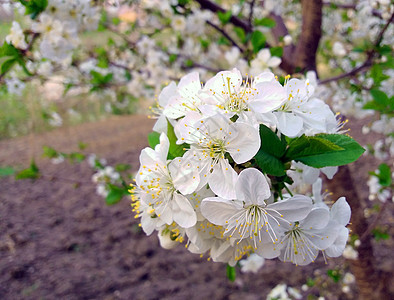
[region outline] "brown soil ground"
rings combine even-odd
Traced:
[[[21,169],[28,166],[30,160],[33,156],[45,176],[37,180],[15,181],[12,177],[0,178],[0,299],[264,299],[269,291],[276,285],[283,282],[299,288],[308,278],[346,264],[343,259],[330,259],[327,266],[322,259],[307,267],[297,267],[274,260],[268,261],[258,274],[244,274],[239,271],[235,283],[227,281],[225,264],[215,263],[188,252],[182,245],[171,251],[160,248],[157,237],[153,235],[148,237],[140,231],[131,211],[129,199],[125,199],[115,206],[107,206],[102,198],[95,194],[95,186],[91,181],[92,169],[85,163],[73,165],[66,163],[54,165],[41,157],[43,144],[65,152],[76,151],[80,141],[89,144],[86,153],[94,153],[107,159],[109,164],[121,162],[131,164],[134,171],[138,169],[138,157],[141,149],[147,145],[147,135],[154,123],[143,116],[115,117],[101,122],[85,124],[75,127],[55,130],[41,135],[34,135],[0,142],[0,166],[11,166]],[[375,168],[373,161],[363,158],[351,167],[358,180],[365,182],[367,170]],[[325,287],[327,299],[356,299],[357,295],[347,296],[340,292],[340,285],[335,285],[327,279]],[[379,261],[392,270],[390,243],[380,247]],[[365,143],[356,122],[354,135],[361,138],[360,143]],[[368,189],[362,184],[360,191],[365,199]],[[80,182],[77,188],[75,182]]]

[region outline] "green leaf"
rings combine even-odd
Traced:
[[[379,180],[379,184],[385,187],[387,187],[391,186],[392,180],[390,167],[387,164],[383,163],[381,164],[380,164],[378,168],[379,172],[378,176]]]
[[[11,59],[5,60],[1,65],[0,70],[0,74],[4,74],[10,70],[17,61],[16,59],[12,58]]]
[[[255,156],[255,160],[260,169],[265,173],[270,175],[277,176],[283,176],[286,174],[285,169],[284,163],[280,160],[274,156],[267,153],[261,150],[259,150],[257,154]]]
[[[260,125],[259,131],[261,142],[261,144],[260,149],[269,154],[275,157],[280,158],[282,157],[285,152],[287,144],[285,140],[281,140],[271,129],[264,125]]]
[[[189,146],[188,144],[184,143],[180,145],[176,144],[177,138],[175,134],[174,129],[171,123],[167,120],[167,136],[169,140],[170,143],[168,157],[169,159],[173,159],[177,157],[182,157],[185,152],[185,148]]]
[[[254,25],[257,26],[262,26],[270,28],[272,28],[276,26],[276,21],[270,18],[264,17],[266,18],[256,19],[254,21]]]
[[[17,180],[24,179],[36,179],[40,176],[38,167],[37,166],[34,161],[35,160],[32,160],[29,168],[23,170],[19,172],[15,175],[15,179]]]
[[[341,277],[341,274],[337,271],[339,270],[333,270],[331,269],[327,271],[327,275],[331,278],[332,278],[334,282],[338,283]]]
[[[59,153],[54,149],[50,147],[46,146],[43,146],[43,153],[44,151],[43,155],[44,157],[53,158],[58,157]]]
[[[12,175],[15,173],[15,169],[14,169],[11,167],[0,167],[0,177],[4,177]]]
[[[387,231],[377,227],[372,230],[372,233],[376,241],[387,240],[390,238],[390,234]]]
[[[131,165],[129,164],[125,164],[119,163],[121,164],[116,164],[115,166],[115,170],[118,172],[123,172],[128,170],[131,169]]]
[[[260,125],[260,131],[259,129],[261,144],[260,148],[258,152],[255,156],[255,161],[262,171],[268,174],[276,176],[285,176],[285,168],[284,164],[281,160],[281,158],[284,154],[286,149],[286,142],[283,138],[282,140],[270,129],[264,125]]]
[[[253,47],[253,52],[256,53],[260,51],[265,46],[266,38],[264,34],[262,32],[258,31],[254,31],[251,38],[251,42]]]
[[[108,195],[107,195],[105,200],[107,205],[112,205],[118,203],[123,197],[124,196],[128,195],[129,193],[126,188],[115,186],[117,185],[108,184],[107,187],[108,188],[110,189]]]
[[[270,48],[271,57],[272,56],[282,57],[283,55],[283,48],[281,47],[274,47]]]
[[[83,150],[87,148],[88,146],[88,144],[83,142],[79,142],[78,144],[78,148],[81,150]]]
[[[160,133],[156,132],[152,132],[148,134],[148,140],[149,146],[153,149],[154,149],[156,145],[160,143]]]
[[[247,42],[245,30],[243,28],[239,27],[234,27],[234,31],[237,35],[240,40],[244,43],[246,43]]]
[[[348,164],[353,162],[359,158],[365,150],[357,142],[347,135],[333,134],[320,134],[313,137],[307,137],[303,136],[294,140],[290,143],[285,155],[286,159],[290,161],[291,160],[299,161],[309,166],[316,168],[320,168],[328,166],[339,166]]]
[[[34,19],[42,12],[45,11],[46,8],[48,4],[48,0],[20,0],[20,3],[25,6],[26,10],[25,15],[31,15],[31,18]]]
[[[313,136],[309,137],[304,135],[291,141],[287,150],[286,155],[287,160],[295,160],[299,158],[304,157],[322,154],[329,152],[342,150],[344,149],[340,147],[331,142],[321,138],[317,136]]]
[[[71,153],[66,156],[69,158],[69,159],[71,163],[81,163],[86,157],[86,155],[81,153],[75,152],[73,153]]]
[[[393,98],[389,98],[385,93],[381,91],[376,89],[372,89],[370,92],[373,98],[373,101],[370,101],[366,103],[363,107],[365,109],[372,109],[380,112],[386,114],[390,114],[394,113],[394,100]]]
[[[224,25],[228,23],[230,21],[232,14],[231,10],[224,12],[220,12],[220,10],[217,14],[217,15],[221,23]]]
[[[233,267],[227,264],[226,271],[227,278],[232,282],[234,282],[236,278],[236,272],[235,267]]]

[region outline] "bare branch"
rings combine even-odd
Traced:
[[[255,1],[256,0],[252,0],[250,3],[250,10],[248,20],[249,24],[252,28],[253,25],[252,22],[254,9]]]
[[[231,38],[231,36],[221,28],[219,27],[215,24],[208,20],[208,21],[205,22],[210,25],[210,26],[214,28],[224,36],[227,40],[231,42],[232,45],[236,47],[243,53],[245,51],[242,47],[237,44],[233,38]]]
[[[213,12],[225,12],[227,11],[220,6],[215,3],[208,0],[194,0],[200,4],[201,8],[209,10]],[[229,21],[234,25],[240,27],[246,31],[248,33],[253,31],[252,26],[246,22],[237,17],[232,15]]]

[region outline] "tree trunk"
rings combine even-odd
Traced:
[[[293,65],[296,71],[316,70],[316,55],[321,35],[322,13],[322,7],[323,5],[322,0],[302,0],[302,29],[301,34],[297,43],[296,49],[293,58]]]

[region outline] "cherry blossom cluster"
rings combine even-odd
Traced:
[[[153,129],[159,136],[155,146],[143,149],[140,156],[140,166],[131,189],[134,210],[144,232],[149,235],[157,231],[162,247],[171,248],[179,242],[184,242],[190,252],[209,256],[213,261],[229,263],[233,267],[240,259],[253,253],[265,259],[275,258],[298,265],[305,265],[315,261],[320,250],[330,257],[340,256],[345,248],[349,232],[346,227],[350,218],[350,208],[343,196],[330,207],[325,204],[319,188],[313,197],[297,194],[293,195],[286,185],[287,192],[282,193],[282,188],[275,187],[274,177],[266,174],[256,160],[260,147],[267,142],[261,135],[261,126],[268,128],[277,136],[286,139],[323,134],[337,133],[341,128],[334,113],[323,101],[313,97],[313,88],[308,81],[286,77],[282,85],[272,72],[264,72],[253,78],[243,78],[239,70],[221,71],[202,85],[198,73],[194,72],[182,77],[178,85],[172,82],[159,93],[157,106],[153,110],[157,113],[158,119]],[[308,171],[309,184],[318,181],[319,169]],[[322,169],[330,178],[337,171],[335,169]]]

